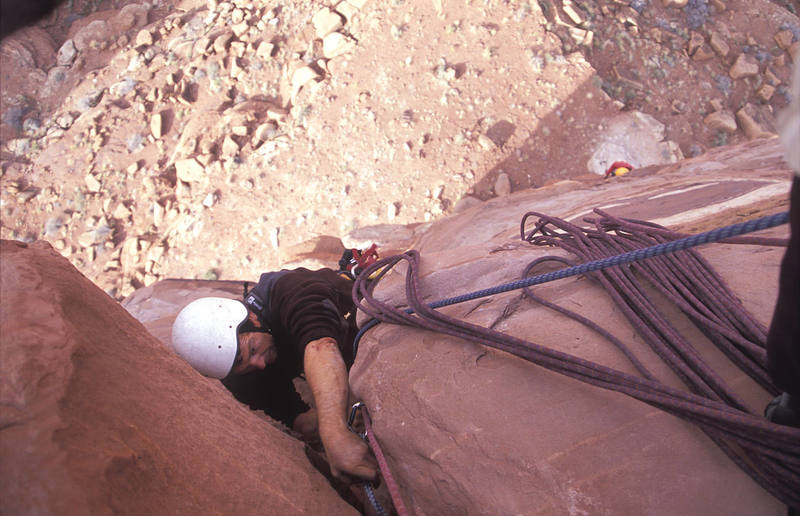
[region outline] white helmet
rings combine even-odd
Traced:
[[[195,300],[182,309],[172,325],[172,345],[174,350],[178,354],[198,371],[205,376],[221,379],[228,375],[233,365],[238,349],[237,329],[247,318],[248,312],[243,303],[235,300],[216,297],[206,297]]]

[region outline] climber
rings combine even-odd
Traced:
[[[769,373],[775,383],[783,392],[766,407],[765,415],[774,422],[800,428],[800,316],[800,297],[798,293],[800,286],[800,149],[797,144],[800,139],[800,63],[793,70],[792,91],[793,100],[780,117],[781,137],[785,151],[785,161],[792,168],[794,175],[790,196],[790,240],[781,264],[778,297],[767,340],[767,359]],[[800,514],[799,508],[792,514]]]
[[[311,441],[317,434],[326,452],[334,477],[342,478],[349,476],[371,480],[377,475],[376,463],[364,441],[349,430],[345,421],[348,401],[348,370],[354,360],[351,344],[356,334],[355,309],[351,296],[352,282],[330,269],[310,270],[301,268],[262,274],[257,285],[245,294],[244,301],[211,297],[197,299],[182,309],[172,327],[172,345],[176,352],[203,375],[220,379],[238,400],[291,426]],[[310,410],[293,387],[293,379],[304,373],[312,392],[316,410]]]

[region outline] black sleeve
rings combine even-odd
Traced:
[[[348,344],[349,324],[343,315],[349,311],[350,306],[343,306],[343,297],[352,305],[349,296],[342,296],[342,290],[349,295],[350,282],[338,276],[334,271],[325,269],[317,271],[298,269],[282,277],[275,285],[272,295],[272,305],[273,317],[277,318],[279,326],[284,329],[294,349],[294,355],[302,371],[302,358],[305,347],[309,342],[326,337],[335,338],[340,350]]]
[[[222,380],[223,385],[232,393],[237,400],[247,405],[254,410],[262,410],[269,416],[281,422],[290,428],[296,416],[308,410],[309,406],[305,403],[295,389],[291,377],[284,368],[272,365],[262,370],[256,371],[242,375],[230,375]]]

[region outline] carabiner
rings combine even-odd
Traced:
[[[363,402],[358,402],[353,404],[347,421],[347,425],[349,430],[365,440],[367,440],[367,436],[366,431],[362,433],[357,431],[353,428],[353,424],[358,411],[360,409],[365,406]]]

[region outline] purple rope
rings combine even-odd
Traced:
[[[668,258],[653,258],[640,264],[590,269],[589,274],[601,283],[636,329],[689,387],[689,392],[672,388],[657,381],[623,344],[593,322],[559,307],[555,309],[594,329],[613,342],[643,376],[635,376],[521,339],[450,317],[434,309],[444,302],[426,305],[419,296],[419,255],[415,250],[379,261],[363,272],[354,285],[354,297],[362,298],[358,308],[377,320],[427,329],[462,338],[511,353],[548,369],[599,387],[623,393],[698,425],[729,457],[763,487],[787,505],[800,507],[800,429],[774,424],[748,410],[739,398],[700,358],[694,349],[645,297],[636,277],[643,276],[672,300],[728,355],[745,364],[744,370],[772,392],[775,388],[764,373],[763,354],[765,332],[743,307],[722,281],[697,253],[681,252]],[[556,245],[592,264],[619,255],[620,250],[646,247],[672,245],[683,236],[651,224],[612,218],[596,210],[600,218],[593,229],[583,229],[562,220],[535,213],[526,214],[521,229],[524,238],[535,245]],[[381,267],[384,273],[401,261],[407,261],[406,286],[407,303],[415,313],[396,308],[371,296],[375,283],[369,284],[364,280]],[[779,240],[736,237],[741,243],[775,245],[784,244]],[[525,220],[532,215],[538,217],[533,230],[525,234]],[[533,263],[526,271],[525,276],[539,263],[548,259],[566,262],[563,258],[548,257]],[[543,301],[526,288],[525,294],[538,303]]]

